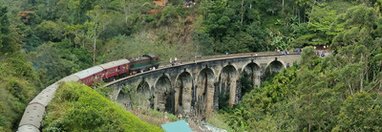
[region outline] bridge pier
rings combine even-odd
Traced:
[[[175,86],[175,113],[178,114],[182,114],[189,113],[191,108],[192,92],[193,81],[192,80],[191,74],[187,72],[182,72],[177,78]]]
[[[238,77],[235,77],[231,79],[230,82],[229,90],[230,92],[229,103],[229,107],[233,107],[236,103],[237,93],[237,83]]]
[[[155,85],[155,96],[156,102],[154,106],[156,110],[162,111],[164,112],[166,111],[171,113],[175,113],[174,109],[175,107],[175,91],[172,87],[171,82],[168,76],[164,75],[157,80],[157,81]]]
[[[196,103],[196,108],[199,114],[206,116],[213,111],[213,103],[215,87],[214,86],[215,75],[212,69],[208,68],[204,68],[199,74],[198,78],[197,79],[196,89],[195,89],[197,94]]]

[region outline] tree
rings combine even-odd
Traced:
[[[20,50],[20,46],[17,41],[18,37],[17,33],[11,32],[11,25],[10,23],[7,15],[8,11],[7,12],[7,7],[1,7],[0,5],[0,52],[4,53],[5,54],[9,53],[13,53],[19,50]]]
[[[93,65],[96,64],[96,60],[97,44],[97,40],[101,32],[105,30],[107,24],[108,25],[110,22],[110,18],[108,13],[104,13],[106,12],[106,9],[102,9],[102,7],[97,5],[98,6],[95,6],[93,10],[89,11],[88,13],[89,17],[90,15],[91,21],[87,21],[85,24],[88,28],[87,35],[88,33],[89,37],[93,39],[93,61]]]
[[[57,23],[53,21],[44,21],[37,25],[35,31],[36,29],[36,35],[41,39],[46,42],[49,41],[55,42],[59,42],[64,38],[63,33],[64,35],[64,31],[63,27],[64,23]]]
[[[341,46],[355,44],[362,44],[366,46],[371,46],[373,38],[372,38],[374,30],[374,28],[376,25],[378,19],[377,18],[377,14],[373,8],[365,6],[366,5],[360,5],[349,8],[345,14],[341,15],[339,19],[338,18],[337,23],[345,25],[344,26],[344,30],[335,36],[333,40],[332,46],[336,47]]]
[[[80,0],[79,7],[78,6],[78,11],[77,15],[79,15],[75,18],[77,18],[76,22],[79,23],[83,23],[87,21],[88,19],[87,15],[86,15],[89,9],[90,10],[92,9],[94,5],[93,6],[94,1],[92,0]]]
[[[380,122],[382,122],[382,118],[377,118],[382,116],[382,103],[381,105],[382,100],[381,96],[375,93],[360,92],[352,96],[348,97],[341,107],[341,109],[340,113],[337,117],[338,119],[338,123],[334,129],[332,130],[337,131],[382,131],[382,126],[381,128]]]
[[[197,40],[204,46],[206,45],[211,46],[214,53],[226,53],[224,52],[234,53],[252,51],[257,51],[266,50],[265,46],[259,46],[263,44],[266,33],[261,32],[262,29],[260,25],[259,18],[260,20],[259,13],[255,8],[252,7],[254,0],[244,0],[241,2],[236,2],[224,0],[220,1],[215,1],[210,0],[201,2],[201,7],[204,17],[202,20],[202,26],[196,30]]]

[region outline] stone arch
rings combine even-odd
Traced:
[[[230,62],[224,66],[220,71],[218,71],[216,75],[221,75],[223,71],[224,68],[228,66],[235,69],[237,72],[238,70],[240,67],[239,67],[234,64]],[[216,79],[218,79],[217,77]]]
[[[243,74],[243,72],[247,72],[245,70],[252,67],[255,68],[259,69],[260,71],[261,67],[260,64],[252,60],[253,61],[246,62],[241,69],[240,73]]]
[[[255,87],[261,86],[260,85],[261,79],[261,70],[260,65],[252,61],[252,62],[249,63],[245,65],[244,66],[241,72],[239,81],[240,81],[237,91],[237,94],[238,100],[241,100],[243,96],[244,95],[250,91]]]
[[[182,114],[180,113],[186,114],[184,113],[189,113],[191,109],[192,94],[192,90],[193,82],[192,76],[189,72],[185,71],[184,71],[177,76],[175,85],[175,113],[178,114]]]
[[[136,91],[137,89],[137,98],[140,98],[137,100],[139,100],[138,104],[144,108],[149,108],[154,109],[154,103],[155,105],[154,101],[155,97],[151,91],[150,86],[148,82],[144,80],[142,80],[138,85]]]
[[[165,74],[158,78],[158,79],[155,84],[155,104],[155,108],[160,111],[166,111],[172,113],[174,113],[175,105],[175,91],[172,87],[172,85],[170,79],[167,75],[166,76]]]
[[[215,75],[212,69],[210,68],[203,68],[199,73],[197,79],[197,83],[195,88],[194,89],[193,94],[193,98],[195,98],[195,102],[192,103],[196,109],[197,115],[202,115],[202,116],[211,112],[212,112],[213,108],[214,90],[214,85]]]
[[[232,65],[228,65],[224,67],[223,67],[220,74],[218,78],[218,84],[215,90],[214,103],[214,107],[217,108],[223,108],[229,106],[233,106],[234,102],[235,104],[236,92],[238,76],[238,72],[236,68]]]
[[[117,102],[121,104],[124,104],[122,105],[126,108],[131,108],[132,103],[128,93],[127,94],[127,89],[126,91],[127,87],[125,86],[120,89],[119,90],[117,97]]]
[[[275,58],[275,59],[267,63],[266,68],[268,68],[270,66],[275,64],[276,63],[280,64],[282,68],[286,68],[287,67],[285,62],[276,57]]]
[[[286,68],[286,67],[283,62],[279,60],[276,57],[275,60],[272,61],[267,64],[264,74],[266,77],[273,74],[278,72],[285,68]]]

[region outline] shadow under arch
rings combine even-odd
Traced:
[[[127,88],[125,87],[124,87],[121,89],[120,90],[117,97],[117,102],[121,104],[124,104],[122,105],[126,108],[131,108],[131,102],[132,104],[130,97],[125,89]]]
[[[237,93],[238,100],[240,101],[244,95],[252,90],[253,88],[258,87],[260,86],[261,80],[261,70],[260,66],[256,63],[255,62],[251,62],[244,66],[240,75],[239,83]]]
[[[139,101],[139,105],[142,106],[144,107],[142,108],[149,108],[154,109],[154,101],[155,97],[151,91],[150,87],[147,81],[143,80],[138,84],[137,91],[137,97],[140,98],[145,98],[143,99],[138,99]]]
[[[214,102],[214,107],[215,109],[219,109],[224,108],[228,106],[233,106],[235,103],[236,96],[236,92],[238,76],[238,72],[236,68],[232,65],[226,65],[222,70],[219,76],[218,80],[218,84],[216,88],[215,87]]]
[[[176,90],[172,89],[172,85],[169,77],[165,75],[162,75],[157,81],[155,85],[155,98],[156,102],[155,104],[155,108],[160,111],[166,111],[170,113],[175,113],[175,91]]]
[[[214,89],[214,85],[215,75],[212,69],[210,68],[204,68],[199,72],[197,80],[197,83],[193,92],[193,98],[197,99],[191,103],[196,109],[196,115],[206,116],[207,113],[212,112],[213,108]]]
[[[271,77],[275,74],[279,72],[286,67],[283,62],[280,61],[276,59],[269,63],[267,66],[263,75],[263,77],[264,75],[263,80],[265,80],[270,77]]]
[[[191,109],[192,93],[193,80],[191,75],[189,72],[185,71],[178,75],[175,85],[175,112],[176,114],[180,114],[189,113]]]

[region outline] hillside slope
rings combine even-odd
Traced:
[[[101,95],[91,88],[81,84],[75,83],[66,83],[68,84],[63,84],[57,92],[54,99],[48,107],[48,111],[45,119],[44,120],[44,126],[43,131],[134,131],[145,132],[156,131],[154,132],[162,131],[159,127],[152,125],[142,121],[138,118],[117,104],[112,102]]]

